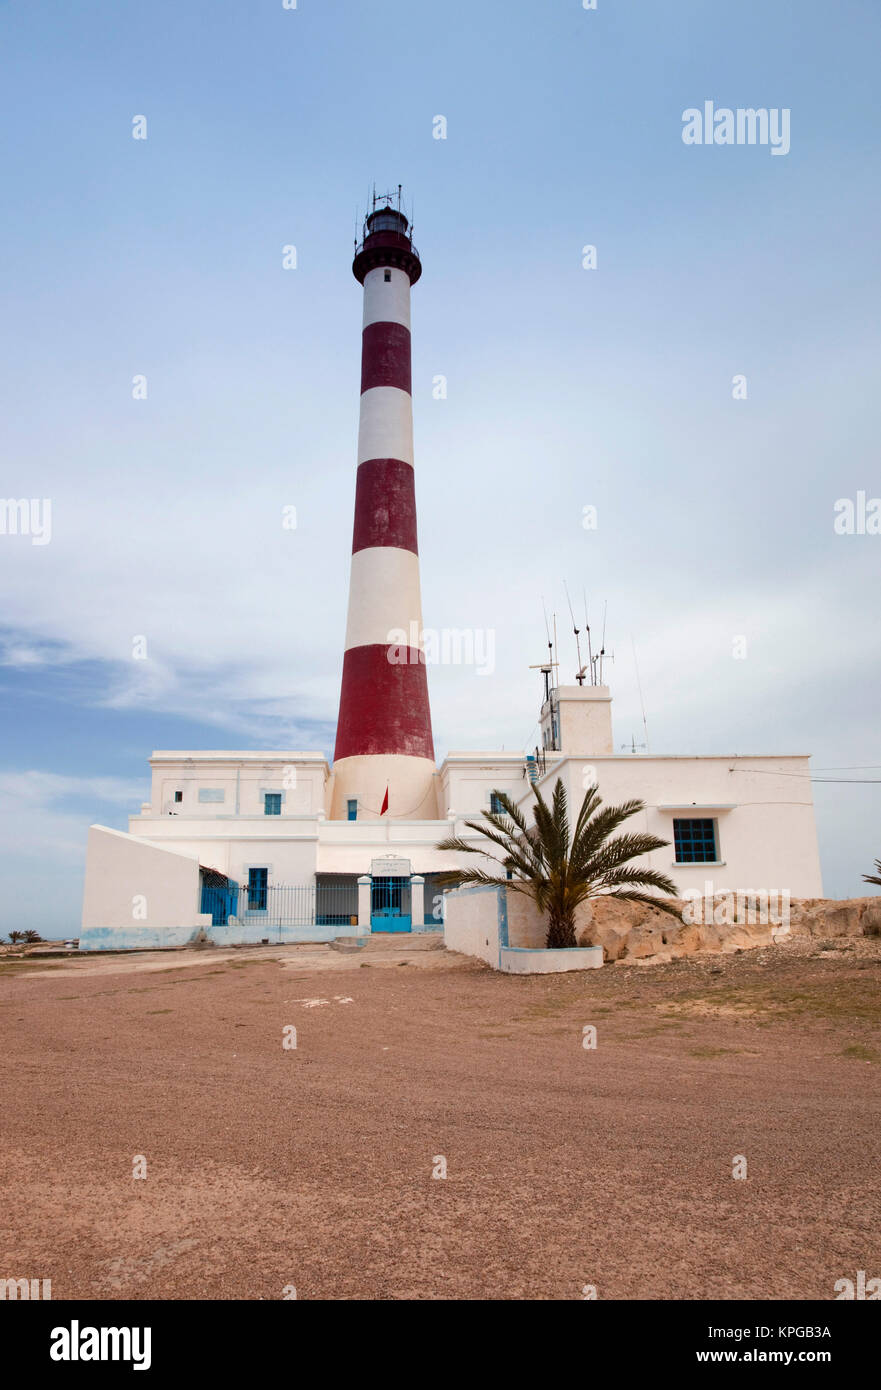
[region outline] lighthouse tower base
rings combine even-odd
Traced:
[[[398,754],[347,756],[334,762],[330,818],[334,820],[358,819],[433,820],[438,818],[437,768],[431,759]],[[384,815],[382,808],[388,791],[388,805]],[[351,815],[353,801],[355,814]]]

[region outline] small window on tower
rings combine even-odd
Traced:
[[[384,274],[384,282],[391,282],[391,278],[392,278],[390,269],[385,269]]]
[[[174,794],[174,799],[175,803],[181,803],[183,799],[183,794],[182,790],[176,790]]]
[[[281,793],[264,793],[264,812],[266,816],[275,815],[281,815],[282,801],[282,797]]]
[[[349,821],[355,821],[357,818],[357,799],[349,799],[347,802],[347,817]]]

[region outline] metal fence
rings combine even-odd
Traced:
[[[202,884],[201,912],[212,916],[212,925],[225,926],[232,920],[248,923],[259,923],[268,927],[356,926],[358,921],[358,894],[357,883],[268,884],[260,880],[242,884],[230,880],[225,884]]]

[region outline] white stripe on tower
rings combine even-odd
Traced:
[[[366,218],[364,239],[353,264],[354,275],[363,284],[362,369],[355,517],[346,644],[334,765],[333,818],[345,817],[349,801],[358,801],[358,816],[378,816],[387,785],[391,818],[423,819],[436,817],[435,768],[423,644],[414,482],[410,347],[410,290],[422,271],[410,237],[406,217],[392,208],[380,208]]]
[[[365,645],[386,644],[403,641],[423,649],[419,569],[418,554],[396,547],[375,547],[361,550],[352,555],[349,606],[345,650]],[[406,638],[391,635],[404,632]]]
[[[389,386],[378,386],[366,390],[361,397],[358,446],[358,463],[377,458],[394,458],[413,465],[414,450],[413,445],[412,402],[409,391]]]
[[[384,281],[385,268],[380,267],[367,273],[362,284],[364,289],[362,330],[376,322],[395,322],[410,331],[410,297],[411,285],[409,275],[402,269],[390,268],[391,281]]]

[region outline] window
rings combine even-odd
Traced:
[[[391,282],[391,269],[385,269],[384,274],[384,282]]]
[[[254,911],[265,911],[267,906],[267,891],[268,869],[264,867],[249,868],[248,875],[248,909]]]
[[[268,816],[273,815],[281,815],[282,797],[281,793],[264,793],[264,814]]]
[[[225,796],[224,789],[199,787],[198,792],[198,801],[201,803],[223,803]]]
[[[490,794],[490,811],[494,814],[505,814],[504,808],[498,795],[494,792]]]
[[[677,863],[709,863],[718,861],[716,837],[716,822],[712,819],[690,819],[673,819],[674,835],[675,859]]]
[[[357,818],[357,799],[349,799],[347,802],[347,819],[354,822]]]
[[[174,803],[182,803],[183,799],[183,794],[182,790],[176,790],[174,794]]]

